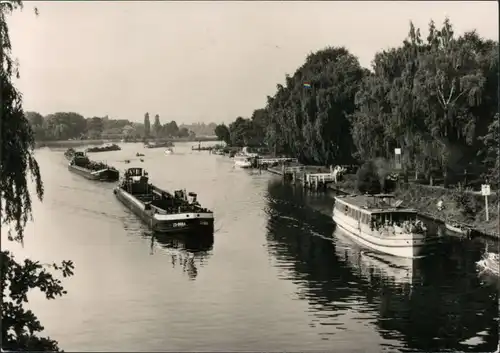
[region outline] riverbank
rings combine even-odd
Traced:
[[[94,140],[67,140],[45,141],[36,141],[36,148],[51,147],[58,148],[63,148],[76,147],[88,145],[99,145],[107,143],[113,143],[120,142],[122,139],[96,139]],[[192,137],[180,138],[174,138],[170,140],[173,142],[214,142],[218,141],[217,136],[199,136],[201,137],[190,138]],[[141,141],[132,141],[135,142],[143,142]]]
[[[458,222],[466,224],[475,230],[491,238],[500,239],[499,228],[498,195],[491,195],[489,198],[489,221],[486,221],[486,215],[484,197],[477,194],[439,187],[434,187],[411,183],[402,184],[394,191],[395,197],[402,200],[407,204],[416,209],[424,216],[443,223]],[[328,185],[332,189],[348,193],[357,193],[355,175],[345,175],[344,179],[335,184]],[[439,200],[443,201],[444,209],[438,212],[436,204]]]
[[[465,225],[488,237],[495,239],[500,239],[499,226],[498,194],[494,193],[489,197],[489,220],[486,222],[486,215],[484,197],[480,193],[468,191],[462,191],[440,187],[424,185],[413,183],[407,183],[405,184],[400,184],[394,192],[395,197],[402,200],[413,208],[417,209],[420,214],[425,217],[441,223],[446,223],[451,224],[457,222]],[[329,183],[328,188],[345,194],[357,193],[356,182],[356,175],[352,174],[347,174],[337,183]],[[304,168],[301,172],[318,173],[328,173],[327,168],[311,166],[300,166]],[[283,175],[282,167],[278,166],[268,168],[268,171],[274,174]],[[444,209],[441,211],[437,211],[437,201],[443,200]]]

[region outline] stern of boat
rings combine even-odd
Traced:
[[[212,213],[182,213],[178,214],[170,215],[155,214],[152,227],[155,232],[166,233],[185,233],[204,234],[209,235],[214,233],[214,218]]]

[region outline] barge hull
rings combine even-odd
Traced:
[[[98,181],[107,181],[111,182],[119,180],[119,172],[108,169],[97,172],[99,173],[94,173],[90,170],[77,166],[69,165],[68,170],[75,173],[80,175],[89,180]]]
[[[152,210],[145,210],[145,204],[137,200],[138,199],[131,200],[132,197],[119,188],[115,188],[114,193],[118,200],[123,204],[144,222],[152,231],[160,233],[182,233],[205,234],[214,234],[214,223],[213,214],[199,213],[193,213],[193,212],[168,215],[155,214]]]

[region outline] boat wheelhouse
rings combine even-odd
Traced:
[[[338,227],[342,229],[359,243],[366,247],[379,252],[401,257],[412,258],[422,255],[424,247],[429,244],[431,238],[427,233],[427,229],[418,218],[418,212],[414,209],[401,207],[402,201],[395,201],[393,195],[384,194],[376,195],[354,195],[336,196],[333,211],[333,219]]]
[[[154,231],[162,233],[175,232],[191,232],[207,234],[213,234],[214,228],[214,216],[212,211],[202,207],[197,200],[197,194],[193,193],[188,193],[184,190],[176,190],[173,194],[159,188],[150,183],[147,172],[142,168],[128,168],[119,184],[114,190],[116,197],[128,208],[150,227]]]

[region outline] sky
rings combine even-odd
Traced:
[[[309,53],[331,46],[344,46],[359,58],[360,64],[368,68],[376,52],[400,44],[408,32],[410,20],[424,33],[431,18],[439,25],[448,15],[457,34],[476,29],[482,37],[498,40],[498,5],[496,1],[343,2],[339,1],[270,2],[250,1],[182,1],[32,2],[26,1],[24,9],[13,14],[8,20],[14,55],[19,61],[21,77],[16,83],[24,97],[25,111],[37,111],[44,115],[60,111],[74,111],[86,117],[107,115],[111,118],[142,121],[146,112],[153,116],[158,113],[162,122],[175,120],[179,123],[208,122],[232,122],[237,116],[249,117],[254,110],[265,106],[266,96],[275,94],[277,84],[285,82],[285,74],[293,74]],[[35,4],[40,12],[37,18],[33,11]]]

